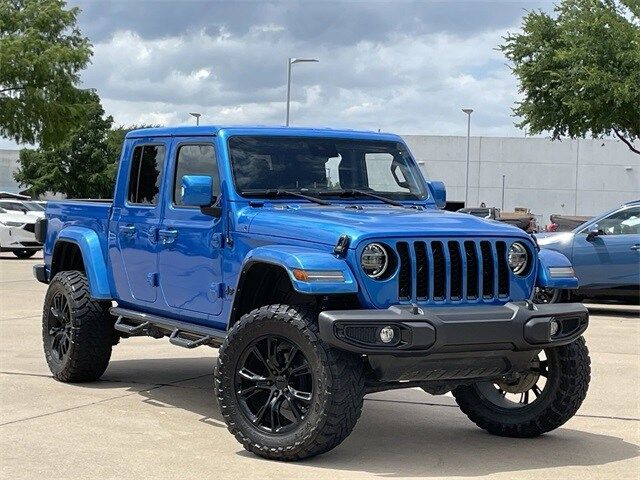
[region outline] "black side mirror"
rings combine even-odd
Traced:
[[[586,239],[587,241],[591,241],[595,240],[595,238],[605,233],[597,227],[599,226],[597,225],[593,225],[589,230]]]

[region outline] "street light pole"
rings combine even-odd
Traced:
[[[503,174],[502,177],[502,197],[501,210],[504,211],[505,199],[505,181],[506,175]]]
[[[299,63],[312,63],[319,62],[319,60],[315,58],[288,58],[287,73],[287,84],[286,107],[286,121],[285,125],[289,127],[290,113],[290,102],[291,80],[291,75],[292,65]]]
[[[190,115],[196,118],[196,125],[199,126],[199,118],[200,118],[202,114],[200,113],[190,113]]]
[[[468,207],[468,199],[469,177],[470,153],[470,130],[471,114],[473,111],[473,109],[467,108],[463,108],[462,111],[468,116],[467,127],[467,139],[466,162],[465,189],[465,207]]]

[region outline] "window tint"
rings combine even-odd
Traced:
[[[130,176],[128,196],[128,202],[133,204],[154,205],[158,204],[158,199],[164,161],[165,146],[161,145],[147,145],[135,147],[132,158]]]
[[[252,137],[236,136],[229,139],[229,147],[236,189],[243,195],[259,195],[258,190],[280,189],[306,191],[328,197],[341,195],[344,190],[353,189],[370,190],[398,200],[412,200],[425,198],[426,194],[418,168],[403,145],[397,142],[370,140],[293,137]]]
[[[204,175],[211,176],[213,181],[213,189],[215,197],[219,195],[219,180],[214,149],[212,145],[182,145],[178,149],[176,171],[174,179],[173,200],[174,204],[178,206],[183,206],[181,191],[182,184],[181,180],[184,175]]]
[[[599,221],[597,224],[599,230],[603,231],[605,235],[617,235],[640,234],[640,207],[632,207],[614,213],[608,217]]]

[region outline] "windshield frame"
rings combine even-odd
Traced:
[[[407,160],[407,166],[412,169],[416,185],[420,190],[421,194],[414,194],[417,198],[398,198],[394,195],[384,195],[393,193],[410,196],[411,192],[385,192],[371,189],[371,193],[383,196],[388,196],[389,200],[410,204],[421,204],[432,200],[432,194],[428,182],[418,163],[405,143],[399,137],[393,138],[352,137],[339,135],[312,135],[307,134],[299,135],[294,134],[278,135],[252,132],[250,133],[234,133],[226,137],[226,150],[231,178],[232,191],[241,199],[246,200],[258,199],[273,202],[284,202],[291,203],[292,198],[269,198],[259,193],[242,193],[248,190],[254,190],[254,188],[243,189],[238,187],[232,152],[231,141],[236,138],[258,138],[283,140],[287,139],[300,141],[305,140],[313,141],[324,140],[340,142],[392,144],[400,144]],[[371,203],[378,204],[383,202],[374,198],[368,198],[363,196],[344,197],[340,195],[345,191],[352,190],[351,188],[342,188],[338,190],[334,190],[335,194],[331,194],[332,190],[308,188],[283,188],[279,190],[287,190],[318,197],[318,193],[322,191],[321,198],[329,200],[333,203]],[[308,200],[299,199],[299,201],[308,202]]]

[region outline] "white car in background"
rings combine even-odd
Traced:
[[[45,214],[45,207],[38,202],[30,200],[6,199],[0,199],[0,207],[6,211],[14,213],[20,213],[25,214],[36,219],[44,218]]]
[[[7,251],[12,252],[17,258],[30,258],[42,248],[42,244],[37,241],[35,237],[35,223],[41,216],[19,210],[7,210],[2,206],[0,206],[0,251]]]

